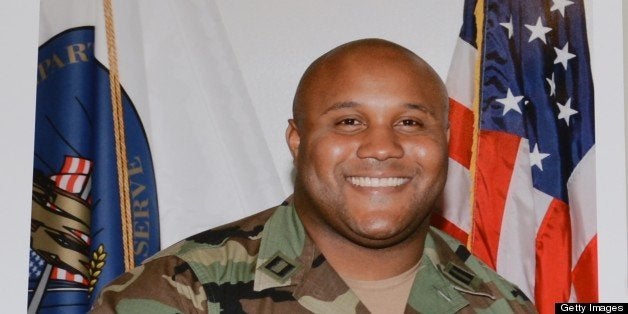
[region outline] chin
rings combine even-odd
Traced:
[[[405,240],[410,237],[416,232],[411,231],[411,226],[407,226],[406,228],[399,228],[399,225],[395,225],[388,223],[373,223],[375,224],[357,225],[352,228],[350,227],[349,235],[346,237],[356,244],[366,247],[379,249],[393,246]]]
[[[367,224],[363,224],[358,227],[358,233],[364,236],[375,239],[379,239],[384,240],[392,237],[396,234],[400,232],[397,224],[381,221],[383,222],[378,222]]]
[[[357,234],[352,237],[347,237],[350,241],[357,245],[365,248],[374,249],[384,249],[393,247],[403,242],[408,238],[406,237],[394,237],[396,236],[386,238],[369,235],[357,235]]]
[[[390,215],[390,212],[383,212],[384,215],[371,213],[372,216],[366,219],[360,219],[357,217],[345,220],[347,229],[345,233],[346,237],[356,244],[366,247],[380,249],[394,246],[405,241],[411,241],[424,232],[428,228],[429,214],[425,215],[415,212],[409,215],[402,215],[402,217]]]

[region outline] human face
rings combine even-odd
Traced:
[[[328,71],[320,70],[303,95],[303,121],[298,125],[292,120],[287,131],[287,141],[294,157],[297,174],[295,189],[295,203],[306,228],[338,234],[362,246],[379,248],[391,246],[417,234],[418,230],[427,230],[427,219],[446,181],[447,153],[447,128],[445,106],[446,97],[434,73],[407,60],[403,62],[395,58],[373,61],[354,59]]]

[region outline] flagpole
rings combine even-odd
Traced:
[[[112,0],[103,0],[105,19],[109,69],[110,86],[114,127],[114,131],[116,151],[116,157],[119,188],[124,252],[125,270],[130,270],[135,266],[134,261],[132,226],[132,216],[130,202],[130,191],[127,161],[126,144],[126,139],[124,127],[124,117],[119,76],[117,60],[117,54],[113,16]]]
[[[482,96],[482,67],[484,48],[484,30],[485,32],[484,0],[478,0],[475,9],[474,13],[477,32],[476,33],[477,54],[475,62],[474,77],[474,90],[475,94],[473,98],[472,109],[474,120],[471,152],[470,169],[470,180],[471,184],[470,193],[470,218],[471,225],[466,245],[470,252],[472,251],[475,228],[475,219],[474,215],[475,211],[476,182],[477,166],[479,147],[480,121],[480,104]]]
[[[40,279],[36,289],[33,294],[31,301],[28,306],[27,313],[30,314],[35,314],[39,308],[39,304],[40,304],[46,287],[49,280],[52,269],[52,265],[49,263],[47,263],[43,272]]]

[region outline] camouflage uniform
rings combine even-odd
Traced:
[[[93,310],[94,313],[112,312],[127,313],[284,313],[369,313],[365,307],[328,263],[317,247],[306,234],[292,204],[284,204],[244,219],[188,238],[157,254],[144,264],[121,276],[104,289]],[[536,313],[532,304],[520,290],[502,278],[474,257],[460,244],[440,231],[432,228],[428,234],[422,259],[406,307],[405,313],[473,313],[477,312],[510,313]]]

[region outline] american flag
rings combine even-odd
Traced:
[[[433,222],[469,246],[472,252],[505,277],[518,285],[535,303],[541,313],[553,313],[554,302],[597,302],[597,272],[595,158],[593,87],[590,67],[584,6],[581,0],[465,0],[464,20],[447,81],[451,107],[450,169],[442,211]]]

